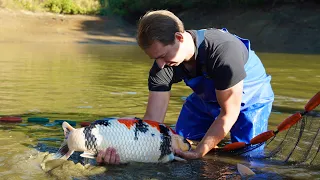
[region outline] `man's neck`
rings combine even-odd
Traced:
[[[187,54],[186,59],[186,61],[192,60],[196,60],[193,58],[195,54],[195,44],[193,38],[190,33],[186,32],[185,31],[185,36],[187,51],[190,54]]]
[[[187,54],[185,61],[184,59],[184,64],[188,66],[192,66],[191,67],[195,65],[195,45],[194,40],[190,33],[186,32],[185,31],[184,37],[185,35],[185,40],[187,52],[190,54]]]

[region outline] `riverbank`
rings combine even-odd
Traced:
[[[260,52],[288,53],[295,54],[320,54],[320,4],[305,3],[297,5],[284,5],[266,9],[257,8],[239,9],[231,9],[215,10],[211,12],[203,12],[199,9],[195,9],[183,12],[177,14],[184,22],[187,29],[194,29],[212,27],[226,27],[230,32],[251,40],[253,49]],[[61,15],[49,13],[36,13],[18,10],[0,9],[0,42],[4,43],[8,42],[13,43],[37,42],[60,43],[97,43],[120,44],[136,44],[135,35],[136,27],[135,22],[128,23],[120,18],[113,16],[95,16],[73,15]]]
[[[0,9],[0,42],[3,43],[59,43],[97,43],[120,44],[135,44],[136,41],[134,37],[135,31],[135,27],[116,17],[103,17],[97,16],[75,15],[64,15],[49,13],[37,13],[20,10]]]
[[[230,32],[251,40],[253,50],[261,52],[301,54],[320,54],[320,4],[310,3],[305,3],[303,4],[294,4],[271,7],[260,8],[236,9],[231,9],[215,10],[211,12],[202,12],[199,10],[190,11],[179,14],[179,16],[185,23],[186,28],[198,28],[215,27],[219,28],[226,27]]]

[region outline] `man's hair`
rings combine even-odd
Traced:
[[[171,12],[166,10],[158,10],[156,11],[150,11],[140,18],[138,26],[137,39],[137,41],[139,45],[142,49],[148,49],[156,39],[158,41],[165,45],[173,44],[175,39],[175,33],[178,32],[184,32],[184,26],[181,20]]]

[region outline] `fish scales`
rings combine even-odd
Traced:
[[[136,162],[168,162],[175,159],[182,160],[182,159],[174,156],[174,149],[189,150],[191,147],[189,143],[182,137],[174,133],[174,131],[165,125],[154,121],[146,120],[136,119],[114,119],[100,120],[96,121],[89,126],[83,128],[75,129],[66,122],[64,122],[62,126],[64,130],[66,138],[58,152],[56,153],[57,157],[67,156],[67,158],[75,151],[83,151],[82,157],[94,158],[100,150],[104,150],[109,147],[115,148],[120,157],[120,162],[123,163],[135,161]]]
[[[92,135],[96,136],[96,142],[93,142],[93,139],[86,139],[86,141],[91,141],[87,144],[97,144],[98,150],[102,150],[108,147],[116,148],[122,162],[136,161],[143,162],[156,162],[161,156],[161,149],[160,149],[162,138],[163,137],[157,129],[149,126],[148,126],[146,131],[144,132],[137,130],[137,124],[129,129],[125,124],[119,123],[118,121],[108,120],[110,121],[108,126],[97,124],[91,131]]]

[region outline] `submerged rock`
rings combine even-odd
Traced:
[[[62,159],[54,159],[54,154],[52,153],[45,152],[41,152],[36,156],[33,158],[36,159],[40,162],[40,166],[42,170],[57,179],[72,179],[75,177],[79,178],[84,177],[93,176],[101,174],[107,171],[107,168],[102,166],[94,166],[90,164],[83,165],[80,163],[76,163],[76,165],[73,161]]]

